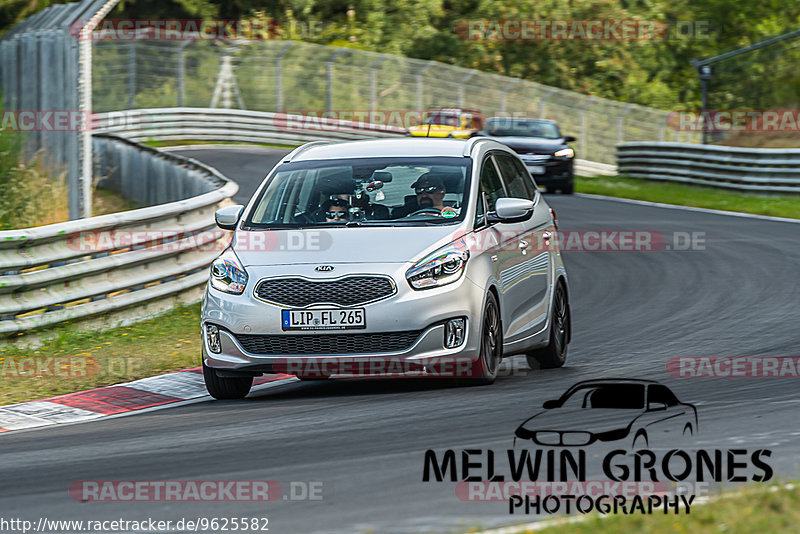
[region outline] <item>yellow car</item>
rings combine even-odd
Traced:
[[[485,116],[479,111],[451,108],[425,111],[422,124],[408,128],[406,135],[418,137],[457,138],[465,139],[471,137],[477,132],[483,129],[485,122]]]

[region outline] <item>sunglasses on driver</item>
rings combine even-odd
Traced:
[[[415,188],[415,194],[432,194],[440,191],[443,189],[439,186],[421,186]]]

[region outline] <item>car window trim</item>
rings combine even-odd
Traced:
[[[484,166],[488,160],[492,163],[499,179],[505,195],[505,198],[509,198],[507,188],[494,156],[494,154],[502,151],[493,150],[486,153],[479,167],[479,172],[477,180],[479,200],[483,203],[484,215],[483,221],[479,225],[475,225],[473,220],[473,231],[488,228],[497,223],[488,223],[488,203],[485,197],[485,191],[482,190],[482,177]]]

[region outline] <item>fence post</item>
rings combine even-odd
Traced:
[[[192,41],[188,40],[180,44],[178,51],[177,74],[178,101],[177,103],[178,107],[184,107],[184,98],[185,88],[184,84],[185,74],[185,59],[184,54],[185,50]]]
[[[539,100],[537,107],[538,118],[544,118],[544,105],[546,100],[555,92],[555,88],[550,88]]]
[[[326,60],[326,80],[327,84],[326,101],[326,111],[332,111],[333,103],[333,62],[348,49],[344,48],[339,48],[333,55]]]
[[[136,47],[137,41],[134,39],[129,42],[128,59],[128,109],[133,109],[136,91]]]
[[[624,128],[624,118],[633,108],[632,104],[627,104],[617,117],[617,144],[623,143],[624,137],[623,130]]]
[[[282,87],[283,89],[282,78],[282,58],[292,45],[294,43],[290,42],[285,45],[282,48],[279,52],[276,57],[276,92],[275,111],[278,112],[283,110],[283,94]]]
[[[507,104],[507,92],[516,84],[522,80],[518,79],[513,79],[502,87],[501,92],[501,98],[500,113],[502,114],[506,112]]]
[[[464,108],[464,85],[477,73],[474,71],[468,74],[459,82],[458,93],[458,104],[459,108]]]
[[[382,54],[370,67],[369,71],[370,93],[370,101],[369,108],[370,112],[375,111],[376,91],[376,79],[375,74],[377,69],[383,62],[387,58],[386,54]]]
[[[580,108],[579,113],[581,127],[580,128],[580,152],[583,156],[584,159],[590,159],[588,152],[588,130],[586,118],[586,110],[592,105],[596,99],[595,97],[589,97]]]
[[[422,82],[424,74],[431,68],[436,64],[432,62],[428,62],[416,75],[416,103],[417,111],[422,112],[424,107],[423,100],[423,84]]]

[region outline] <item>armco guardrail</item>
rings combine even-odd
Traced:
[[[201,108],[162,108],[158,109],[140,109],[96,114],[95,131],[116,134],[136,142],[146,141],[150,139],[167,141],[188,139],[211,141],[226,141],[296,145],[315,140],[345,141],[350,140],[404,135],[404,129],[396,127],[344,121],[324,120],[317,122],[305,120],[301,123],[289,114],[231,109]]]
[[[166,199],[197,195],[164,204],[118,213],[34,228],[0,232],[0,335],[9,335],[61,323],[100,317],[108,324],[115,314],[122,319],[126,310],[135,308],[132,313],[139,316],[182,302],[197,300],[208,276],[208,266],[228,243],[231,234],[215,228],[213,214],[217,207],[236,193],[238,186],[213,169],[191,159],[165,154],[123,140],[105,136],[95,139],[95,146],[106,165],[96,163],[95,171],[105,171],[106,179],[121,180],[118,185],[130,184],[137,180],[146,184],[173,179],[172,190],[161,191]],[[181,182],[183,190],[176,187],[174,182]]]
[[[619,173],[636,178],[689,183],[723,188],[764,192],[800,193],[800,149],[763,149],[677,143],[659,143],[633,142],[618,145],[617,157]]]
[[[132,141],[160,140],[173,141],[177,140],[230,141],[246,143],[271,143],[295,145],[318,140],[342,141],[380,137],[395,137],[404,135],[404,128],[347,121],[328,120],[317,123],[307,119],[301,122],[286,113],[261,112],[231,109],[201,108],[163,108],[120,111],[97,114],[94,126],[95,131],[116,134]],[[576,173],[587,176],[616,174],[616,166],[582,159],[577,159],[576,164]]]

